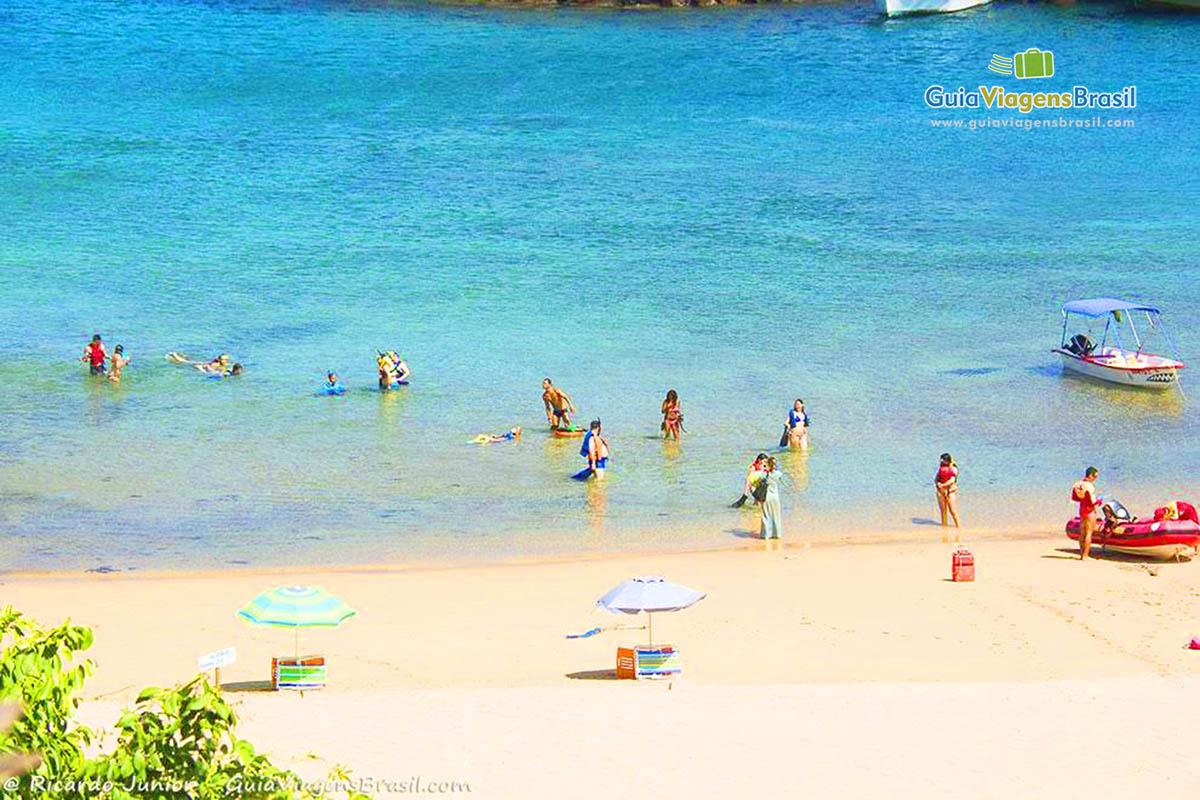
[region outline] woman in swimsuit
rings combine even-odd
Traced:
[[[793,408],[789,410],[787,423],[788,433],[788,445],[793,448],[797,448],[802,452],[806,452],[808,448],[808,436],[809,418],[805,410],[804,404],[801,399],[795,399]]]
[[[393,364],[394,379],[397,384],[406,383],[410,380],[411,373],[403,356],[398,355],[394,352],[390,352]]]
[[[676,390],[670,389],[667,393],[661,407],[663,417],[661,428],[665,440],[673,438],[678,442],[683,417]]]
[[[935,485],[940,516],[942,526],[948,526],[948,513],[953,519],[955,528],[960,526],[957,505],[957,489],[958,469],[950,453],[943,453],[940,457],[940,465],[935,477]]]

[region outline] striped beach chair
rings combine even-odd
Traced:
[[[323,655],[307,655],[298,657],[277,657],[272,659],[272,685],[275,690],[308,690],[324,688],[326,681],[326,663]]]
[[[682,661],[678,650],[671,645],[641,645],[627,648],[621,647],[617,649],[617,677],[632,679],[658,679],[676,676],[682,673]]]

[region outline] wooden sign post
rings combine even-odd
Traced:
[[[200,656],[197,660],[199,671],[204,672],[210,670],[214,671],[214,684],[219,692],[221,687],[220,674],[220,668],[233,663],[236,659],[236,649],[232,646]]]

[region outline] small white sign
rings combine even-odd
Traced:
[[[197,660],[198,666],[200,671],[206,671],[216,669],[233,663],[236,659],[236,651],[235,647],[229,647],[200,656]]]

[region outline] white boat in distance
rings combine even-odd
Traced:
[[[1110,298],[1095,298],[1067,302],[1062,308],[1063,319],[1062,342],[1053,352],[1062,357],[1063,368],[1093,378],[1119,384],[1157,390],[1165,389],[1178,384],[1177,370],[1185,368],[1162,322],[1160,310],[1152,306]],[[1148,330],[1161,332],[1176,357],[1172,358],[1145,352],[1134,319],[1135,312],[1146,316]],[[1068,338],[1068,325],[1072,315],[1092,319],[1105,318],[1105,327],[1098,346],[1088,333],[1078,333]],[[1136,350],[1126,350],[1121,340],[1123,317],[1127,320],[1137,346]],[[1114,347],[1107,342],[1110,332],[1116,343]]]
[[[987,4],[992,0],[876,0],[876,6],[881,13],[888,17],[908,15],[955,12]]]

